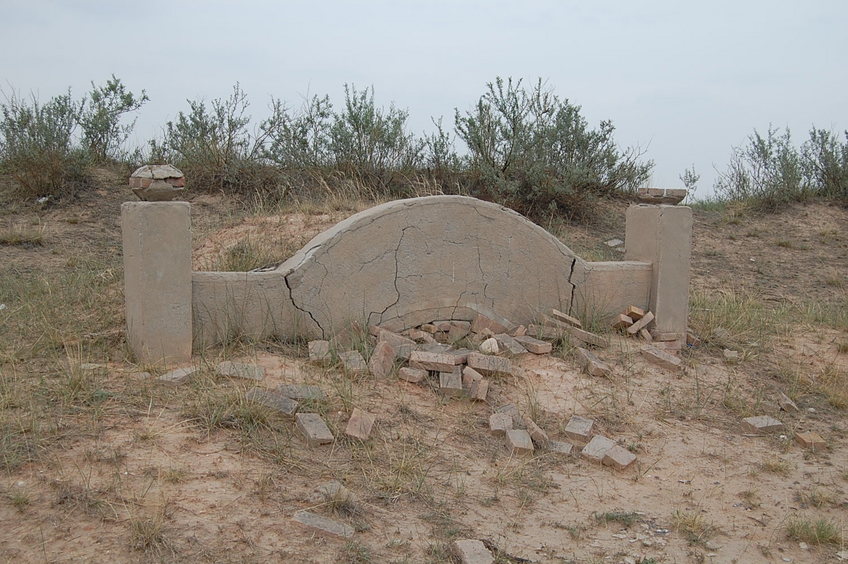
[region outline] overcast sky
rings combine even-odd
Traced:
[[[133,92],[145,89],[152,100],[140,112],[136,135],[143,140],[160,134],[163,123],[187,108],[186,99],[226,97],[238,81],[250,97],[254,117],[265,117],[270,95],[297,107],[306,94],[329,94],[337,108],[341,103],[344,83],[375,87],[377,104],[393,102],[410,112],[410,127],[418,133],[430,128],[430,116],[442,116],[452,126],[454,108],[469,109],[496,76],[542,78],[557,94],[581,106],[592,124],[610,118],[617,128],[616,139],[621,146],[639,145],[656,164],[651,184],[663,187],[680,186],[679,174],[692,164],[702,176],[698,194],[704,196],[711,191],[716,169],[725,169],[732,146],[742,144],[754,128],[764,132],[770,124],[790,128],[799,144],[812,124],[841,133],[848,127],[848,1],[713,1],[695,3],[675,1],[531,1],[519,2],[481,1],[425,2],[342,0],[307,2],[261,1],[90,1],[0,0],[0,84],[5,92],[37,93],[44,100],[69,88],[81,97],[93,81],[102,85],[114,72]]]

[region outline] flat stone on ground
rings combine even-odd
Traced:
[[[415,368],[432,371],[445,372],[451,372],[456,365],[460,363],[457,357],[451,354],[436,352],[430,352],[417,350],[412,352],[410,356],[410,367]]]
[[[364,374],[368,372],[368,367],[361,354],[356,350],[339,353],[339,358],[342,363],[344,371],[351,374]]]
[[[513,428],[517,428],[521,429],[524,428],[523,418],[518,409],[514,404],[506,404],[499,407],[494,411],[497,413],[503,413],[509,415],[512,419],[512,424]]]
[[[824,439],[818,433],[812,432],[808,432],[804,433],[796,433],[795,438],[796,442],[803,447],[814,451],[823,450],[825,449],[827,445]]]
[[[170,371],[160,376],[158,379],[162,383],[174,385],[179,385],[188,382],[199,371],[199,367],[185,367],[183,368],[178,368]]]
[[[326,340],[316,340],[308,342],[309,361],[318,363],[327,361],[330,357],[330,343]]]
[[[439,372],[439,393],[445,396],[454,397],[458,397],[464,394],[462,383],[462,374],[460,366],[456,366],[451,372]]]
[[[533,421],[530,417],[525,415],[523,418],[524,425],[533,442],[541,448],[545,448],[548,444],[550,440],[546,432]]]
[[[683,365],[682,360],[676,356],[665,351],[663,351],[651,345],[645,345],[640,350],[642,356],[650,362],[664,368],[674,371],[678,371],[682,369]]]
[[[419,383],[428,377],[428,370],[406,367],[401,367],[398,372],[398,377],[403,380],[412,383]]]
[[[279,412],[284,415],[293,417],[299,406],[298,402],[277,392],[271,391],[261,388],[253,388],[245,394],[245,398],[249,400]]]
[[[571,455],[573,450],[573,445],[570,443],[562,441],[549,441],[547,448],[552,452],[559,453],[557,454]]]
[[[578,319],[556,309],[552,309],[551,314],[554,318],[558,320],[574,327],[581,328],[583,327],[582,322]]]
[[[494,335],[494,339],[497,341],[499,348],[503,351],[507,351],[513,355],[525,354],[527,350],[516,338],[504,333]]]
[[[576,340],[595,347],[604,348],[610,345],[607,338],[576,327],[570,327],[566,329],[566,331],[572,341]]]
[[[602,459],[602,463],[608,466],[612,466],[620,470],[626,468],[636,460],[636,456],[631,452],[625,448],[619,445],[614,445],[613,447],[606,451]]]
[[[605,456],[609,450],[616,446],[616,443],[610,439],[601,435],[595,435],[581,451],[581,456],[585,458],[598,463],[602,463]]]
[[[495,435],[504,434],[513,428],[513,423],[512,418],[509,414],[503,413],[494,413],[490,415],[489,422],[490,432]]]
[[[575,353],[579,364],[582,370],[592,376],[601,377],[608,377],[611,372],[611,367],[592,352],[586,349],[577,346]]]
[[[515,340],[523,346],[531,353],[539,355],[552,353],[552,343],[544,341],[525,335],[515,336]]]
[[[334,441],[334,437],[324,421],[317,413],[298,413],[295,418],[297,426],[306,439],[308,446],[313,447],[331,443]]]
[[[298,511],[293,518],[296,522],[325,533],[344,538],[351,538],[354,534],[354,528],[346,524],[322,516],[308,511]]]
[[[474,539],[462,539],[451,542],[451,551],[454,557],[458,559],[461,564],[493,564],[495,560],[491,553],[486,547],[482,541]]]
[[[530,435],[526,430],[520,429],[511,429],[506,431],[507,444],[510,448],[511,454],[532,454],[534,450],[533,443]]]
[[[250,364],[246,364],[229,361],[224,361],[218,364],[216,372],[222,376],[234,377],[259,381],[263,380],[265,371],[263,367]]]
[[[396,357],[395,348],[386,340],[378,342],[374,348],[368,363],[369,370],[371,374],[378,378],[385,378],[389,376],[394,366],[394,362]]]
[[[778,420],[770,416],[763,415],[761,416],[757,416],[745,418],[743,420],[743,426],[749,433],[766,433],[782,431],[785,429],[784,424]]]
[[[325,394],[319,386],[311,385],[282,384],[276,389],[280,394],[292,399],[299,400],[310,400],[321,401],[325,399]]]
[[[485,375],[501,374],[508,375],[512,375],[512,364],[510,359],[477,353],[470,353],[467,358],[467,364],[479,372]]]
[[[351,437],[364,441],[369,438],[372,428],[376,419],[375,415],[364,411],[358,408],[354,408],[345,430],[345,434]]]
[[[564,434],[570,438],[582,444],[588,442],[592,434],[593,420],[576,415],[572,415],[564,430]]]

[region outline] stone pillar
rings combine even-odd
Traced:
[[[674,340],[680,348],[685,344],[688,316],[690,264],[692,224],[692,213],[690,207],[667,205],[631,205],[626,214],[625,260],[651,262],[653,271],[648,308],[655,314],[655,328],[664,340]]]
[[[190,360],[192,348],[192,292],[190,206],[187,202],[125,202],[121,208],[126,315],[129,344],[137,362],[148,364],[184,362]]]

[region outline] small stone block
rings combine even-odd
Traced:
[[[625,448],[615,444],[613,447],[606,451],[602,459],[602,464],[621,470],[626,468],[636,460],[636,456],[631,452]]]
[[[501,406],[496,409],[496,413],[501,413],[506,414],[510,416],[512,420],[512,427],[521,429],[524,428],[523,418],[516,406],[513,404],[506,404]]]
[[[509,414],[503,413],[494,413],[490,415],[489,421],[490,431],[493,435],[504,434],[513,428],[513,423],[512,418]]]
[[[418,383],[422,381],[427,378],[428,374],[426,370],[419,369],[406,367],[404,367],[399,370],[398,374],[399,378],[405,381],[412,383]]]
[[[556,319],[574,327],[582,328],[582,322],[578,319],[562,312],[556,309],[551,309],[551,315]]]
[[[462,374],[460,366],[456,366],[451,372],[439,372],[439,393],[445,396],[456,397],[463,395],[464,391],[462,385]]]
[[[546,432],[542,429],[528,416],[524,416],[523,421],[527,431],[533,442],[541,448],[545,448],[549,444],[550,440]]]
[[[513,355],[525,354],[528,350],[515,338],[507,334],[498,334],[494,336],[500,348],[508,352]]]
[[[566,332],[569,336],[571,340],[575,340],[580,341],[586,344],[601,348],[606,347],[609,345],[608,339],[599,335],[574,327],[569,327]]]
[[[284,415],[289,416],[293,416],[299,406],[298,402],[279,393],[259,388],[253,388],[244,395],[246,399],[254,402],[279,412]]]
[[[570,419],[564,430],[564,434],[573,440],[583,444],[589,441],[592,433],[593,424],[593,420],[575,415],[570,418]]]
[[[631,305],[625,310],[624,315],[628,317],[635,322],[639,320],[645,316],[646,312],[644,309]]]
[[[651,333],[653,341],[663,342],[667,342],[682,341],[685,336],[683,333],[673,332],[658,332],[656,331]]]
[[[277,387],[277,392],[286,397],[297,400],[308,400],[321,401],[325,399],[325,395],[323,391],[319,386],[309,385],[296,385],[284,384]]]
[[[749,432],[759,434],[783,431],[785,427],[783,423],[772,417],[763,415],[761,416],[757,416],[745,418],[742,420],[744,429]]]
[[[457,357],[451,354],[434,352],[420,351],[413,351],[410,356],[410,367],[419,369],[443,372],[451,372],[456,365],[460,363]]]
[[[351,437],[364,441],[368,439],[377,416],[372,414],[359,409],[360,408],[354,408],[345,430],[345,434]]]
[[[432,335],[418,329],[411,329],[405,332],[409,339],[419,343],[434,343],[436,342]]]
[[[657,365],[670,370],[680,370],[683,366],[681,359],[665,351],[663,351],[651,345],[645,345],[640,350],[643,357],[647,360]]]
[[[466,321],[450,321],[450,329],[448,332],[448,338],[449,342],[454,343],[468,336],[471,330],[471,323]]]
[[[565,455],[571,455],[573,450],[573,445],[570,443],[562,441],[549,441],[547,448],[552,452]]]
[[[514,337],[522,337],[526,336],[527,332],[527,328],[524,325],[520,325],[517,327],[512,331],[509,333]]]
[[[416,347],[415,341],[406,337],[378,327],[375,332],[377,340],[387,342],[393,347],[396,357],[401,359],[408,360],[411,353]]]
[[[230,361],[224,361],[218,364],[216,371],[218,375],[260,381],[264,378],[264,368],[257,365],[237,363]]]
[[[644,328],[640,330],[638,334],[645,342],[652,343],[654,339],[652,333],[647,329]]]
[[[632,326],[634,322],[632,318],[624,314],[619,314],[614,320],[612,324],[612,328],[619,330],[627,329],[628,327]]]
[[[491,553],[486,547],[482,541],[473,539],[454,540],[451,544],[451,551],[454,557],[458,559],[461,564],[493,564],[495,561]]]
[[[825,440],[817,433],[813,432],[808,432],[806,433],[796,433],[795,438],[796,442],[803,447],[814,451],[823,450],[827,447]]]
[[[533,324],[529,324],[527,327],[527,334],[538,339],[557,340],[561,339],[563,335],[563,331],[561,329]]]
[[[326,340],[315,340],[308,343],[309,360],[312,362],[321,363],[329,360],[330,356],[330,343]]]
[[[173,385],[178,385],[186,383],[193,377],[193,375],[199,371],[199,367],[186,367],[172,370],[160,376],[158,380],[163,383]]]
[[[432,335],[438,332],[439,332],[439,328],[434,324],[430,323],[425,323],[427,324],[423,324],[418,328],[421,330]]]
[[[500,353],[500,346],[498,342],[494,337],[490,337],[481,342],[479,346],[479,350],[484,354],[490,354],[494,355]]]
[[[298,413],[295,418],[297,426],[306,439],[308,446],[313,447],[331,443],[334,441],[334,437],[324,421],[317,413]]]
[[[354,534],[354,528],[348,525],[316,514],[308,511],[298,511],[293,518],[296,522],[325,533],[344,538],[352,538]]]
[[[369,370],[371,374],[378,378],[386,378],[391,374],[396,356],[394,348],[389,342],[384,340],[377,343],[373,351],[368,363]]]
[[[649,311],[644,314],[641,318],[635,321],[633,325],[632,325],[625,330],[632,335],[636,335],[642,329],[647,327],[654,319],[654,314]]]
[[[737,363],[740,358],[739,351],[728,349],[723,349],[722,353],[724,360],[728,363]]]
[[[539,355],[548,354],[552,353],[552,344],[526,335],[515,336],[515,340],[522,345],[525,349],[531,353]]]
[[[510,448],[512,454],[532,454],[534,450],[533,443],[530,435],[526,430],[518,429],[511,429],[506,431],[506,435],[507,443]]]
[[[339,358],[342,363],[343,369],[346,372],[350,374],[364,374],[368,372],[368,366],[360,353],[354,350],[355,351],[347,351],[339,354]]]
[[[471,399],[475,401],[486,401],[489,387],[489,381],[484,379],[473,384],[469,392]]]
[[[587,459],[598,463],[602,463],[605,456],[609,450],[616,446],[615,442],[601,435],[595,435],[581,451],[581,456]]]
[[[504,325],[481,314],[478,314],[472,322],[470,328],[471,331],[475,333],[480,333],[485,329],[491,330],[493,334],[498,333],[505,333],[509,329]]]
[[[483,378],[484,377],[471,367],[465,366],[462,371],[462,381],[463,387],[468,393],[472,400],[479,401],[485,401],[487,396],[489,382]]]
[[[470,353],[467,358],[467,365],[485,375],[501,374],[508,375],[512,375],[512,364],[510,359],[477,353]]]
[[[592,376],[607,377],[611,373],[611,369],[609,365],[598,358],[595,354],[588,350],[583,348],[577,347],[575,352],[577,357],[578,362],[582,370]]]
[[[779,392],[777,402],[781,410],[789,412],[790,411],[799,411],[797,404],[785,394],[783,392]]]

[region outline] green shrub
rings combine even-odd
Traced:
[[[487,84],[487,89],[473,109],[462,114],[457,110],[455,114],[456,132],[468,147],[471,171],[477,178],[476,189],[493,199],[499,200],[531,216],[550,213],[578,216],[586,214],[587,200],[593,195],[607,195],[634,190],[647,179],[653,165],[652,161],[640,162],[638,151],[631,149],[620,151],[613,140],[614,127],[610,121],[602,121],[597,129],[591,129],[580,113],[580,108],[544,89],[540,80],[531,88],[524,88],[519,80],[497,78],[495,82]]]
[[[82,131],[82,143],[93,161],[101,163],[113,160],[122,160],[125,156],[121,151],[121,147],[130,134],[135,124],[135,120],[128,124],[120,123],[125,114],[139,110],[149,98],[143,89],[139,97],[128,91],[120,79],[112,75],[111,79],[107,81],[105,86],[96,86],[92,81],[92,89],[87,99],[81,103],[79,121]]]
[[[269,131],[269,141],[264,156],[273,163],[288,169],[316,169],[330,166],[333,161],[330,144],[330,131],[332,127],[333,117],[332,105],[327,95],[322,98],[315,96],[304,102],[299,114],[291,115],[279,101],[272,101],[272,110],[277,119],[273,120],[278,126]]]
[[[829,131],[812,128],[809,139],[801,146],[802,167],[806,180],[820,196],[842,200],[848,204],[848,131],[845,132],[846,143],[841,143],[838,137]]]

